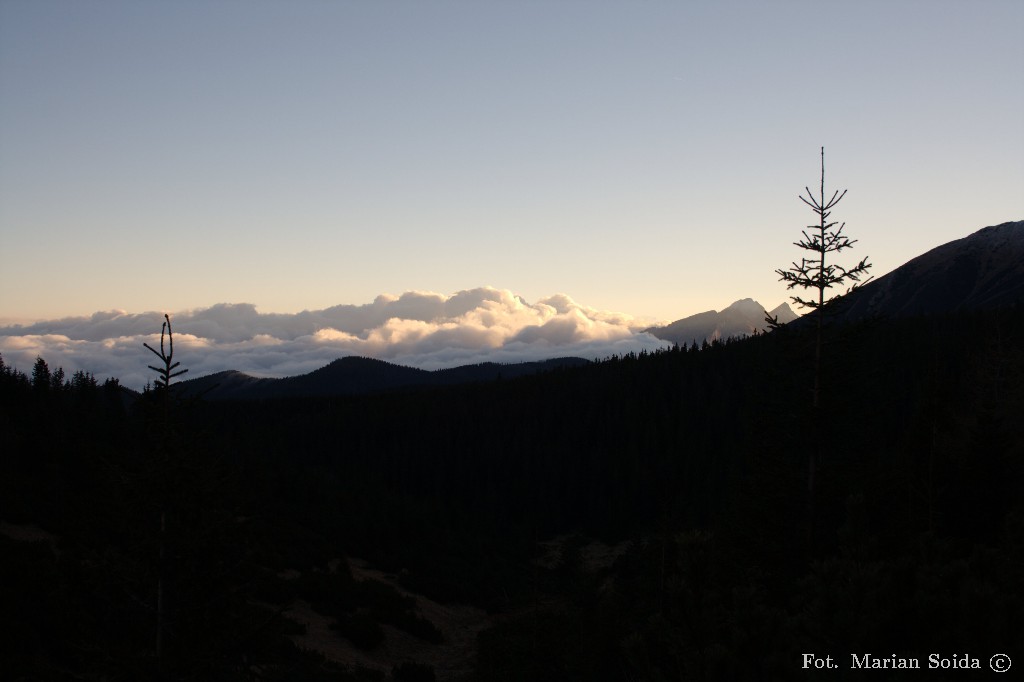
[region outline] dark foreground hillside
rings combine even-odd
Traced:
[[[992,654],[1024,655],[1024,504],[1024,321],[1018,308],[862,324],[830,332],[821,417],[810,411],[810,335],[789,329],[737,342],[623,358],[513,380],[370,396],[206,403],[151,394],[127,407],[113,384],[33,382],[5,367],[1,375],[0,580],[5,592],[0,638],[5,679],[269,679],[665,680],[862,679],[870,673],[850,668],[852,654],[927,662],[933,652],[952,664],[977,660],[986,674]],[[443,668],[430,656],[402,658],[396,642],[408,636],[428,652],[463,637],[431,621],[423,604],[430,602],[472,604],[490,614],[466,669]],[[296,614],[300,607],[332,624],[326,635],[366,655],[361,664],[325,658]],[[807,493],[808,453],[822,443],[815,499]],[[917,673],[931,680],[968,678],[973,673],[951,667]],[[833,657],[837,670],[803,669],[808,652]],[[366,561],[394,579],[367,579]],[[903,679],[898,673],[877,671],[876,679]]]

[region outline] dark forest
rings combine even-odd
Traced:
[[[849,656],[868,653],[887,658],[976,657],[987,675],[990,655],[1024,653],[1024,502],[1024,315],[1012,307],[829,326],[818,411],[811,410],[813,330],[794,324],[751,337],[557,368],[530,376],[358,396],[215,401],[158,387],[140,395],[80,372],[69,378],[40,359],[29,374],[4,364],[0,372],[0,583],[3,587],[0,647],[5,679],[385,680],[685,680],[860,679]],[[465,669],[446,668],[429,659],[390,660],[387,668],[345,663],[303,644],[304,625],[289,614],[299,599],[330,622],[332,637],[370,655],[404,632],[430,650],[454,638],[419,609],[417,598],[475,606],[487,615]],[[352,567],[357,559],[391,575],[394,581],[359,579]],[[804,669],[804,653],[840,659],[837,670]],[[807,453],[820,452],[813,496],[808,492]],[[966,670],[942,669],[922,673],[935,680],[970,677]],[[595,545],[610,549],[602,562],[592,560]]]

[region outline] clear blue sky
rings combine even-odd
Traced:
[[[811,2],[319,2],[2,0],[0,9],[0,319],[38,319],[108,310],[180,310],[222,303],[252,303],[267,313],[371,302],[380,293],[413,290],[451,292],[487,285],[514,291],[530,301],[561,292],[592,308],[672,320],[751,296],[771,308],[788,297],[773,271],[800,256],[791,244],[813,217],[796,197],[818,181],[819,146],[826,147],[827,185],[850,190],[836,214],[881,275],[921,252],[991,224],[1024,218],[1024,3],[1010,0]]]

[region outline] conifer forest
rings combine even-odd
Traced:
[[[0,364],[0,655],[6,680],[652,680],[862,680],[850,656],[980,658],[986,675],[992,654],[1024,654],[1024,343],[1024,315],[1013,307],[825,326],[821,367],[815,370],[816,328],[792,323],[754,336],[563,367],[529,376],[357,396],[214,401],[175,390],[190,357],[160,348],[152,389],[140,394],[80,371],[69,377],[41,357],[29,371]],[[481,618],[470,634],[449,628],[423,607],[472,607]],[[841,661],[838,670],[804,665],[809,652]],[[972,672],[950,668],[922,672],[931,680],[964,678]],[[814,486],[807,486],[810,451],[817,453]],[[356,652],[349,661],[330,655],[334,645]],[[463,642],[464,658],[437,656]],[[140,347],[140,365],[155,359]]]

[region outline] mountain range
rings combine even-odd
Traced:
[[[705,341],[723,340],[733,337],[747,336],[766,329],[765,307],[752,299],[746,298],[735,302],[720,312],[714,310],[700,313],[680,319],[665,326],[648,328],[643,330],[658,338],[682,345],[699,344]],[[786,302],[769,312],[773,316],[777,316],[778,321],[783,324],[793,321],[798,317]]]
[[[484,363],[431,371],[399,365],[366,357],[351,356],[338,359],[319,369],[303,375],[283,378],[257,378],[239,371],[229,370],[178,383],[183,395],[199,395],[212,400],[243,400],[304,397],[330,397],[385,392],[393,390],[419,388],[431,388],[515,378],[562,368],[589,364],[588,360],[580,358],[558,358],[542,361],[508,364]]]
[[[881,317],[897,318],[965,310],[1004,307],[1024,300],[1024,220],[988,227],[933,249],[839,299],[833,309],[833,319],[841,323]],[[432,371],[423,370],[369,358],[344,357],[308,374],[278,379],[254,377],[237,371],[225,371],[180,383],[181,390],[188,395],[202,394],[209,399],[263,399],[287,397],[320,397],[365,394],[413,388],[431,388],[517,377],[589,363],[586,359],[569,357],[513,364],[484,363]],[[766,328],[764,306],[749,298],[737,301],[721,311],[707,311],[644,330],[655,337],[681,345],[748,336]],[[786,302],[767,312],[785,324],[800,319]]]
[[[264,399],[288,397],[321,397],[375,393],[402,389],[439,387],[517,377],[564,367],[588,364],[588,360],[576,357],[565,357],[540,361],[508,364],[486,363],[429,371],[365,357],[350,356],[333,361],[324,367],[304,375],[284,378],[259,378],[234,370],[220,372],[180,383],[182,391],[189,395],[200,394],[209,399]],[[657,338],[682,345],[750,335],[765,328],[765,308],[751,298],[737,301],[720,312],[710,311],[683,318],[663,327],[654,327],[643,330]],[[784,324],[798,317],[787,304],[783,303],[770,312]]]
[[[889,273],[865,284],[839,299],[833,311],[835,320],[843,324],[869,318],[909,317],[962,310],[999,308],[1021,302],[1024,297],[1024,220],[984,228],[965,237],[939,246],[913,259]],[[643,330],[659,338],[683,345],[749,335],[765,327],[765,308],[750,298],[738,301],[721,311],[708,311],[677,320],[668,325]],[[784,324],[799,319],[788,304],[784,303],[768,313]]]

